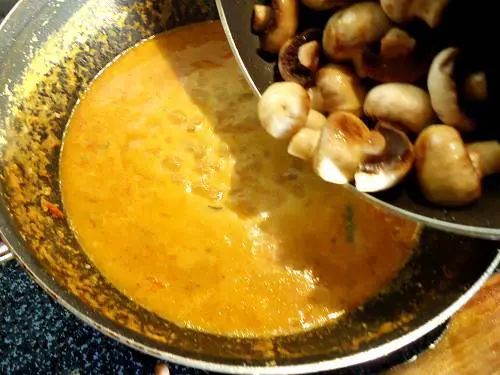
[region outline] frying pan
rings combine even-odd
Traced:
[[[419,221],[426,225],[464,235],[494,239],[500,239],[500,175],[491,176],[483,180],[483,189],[481,198],[475,203],[466,207],[444,209],[428,203],[420,193],[415,176],[412,175],[398,186],[386,192],[375,194],[366,194],[367,198],[411,219]],[[474,63],[486,71],[492,112],[492,126],[498,122],[498,99],[500,58],[482,41],[489,33],[488,28],[497,21],[491,18],[496,14],[492,1],[482,0],[472,3],[464,0],[450,0],[443,16],[443,20],[431,38],[435,41],[437,51],[450,45],[457,46],[469,56],[474,56]],[[275,63],[276,57],[259,53],[259,37],[252,33],[251,17],[256,0],[216,0],[221,17],[230,45],[243,73],[253,90],[259,95],[273,82],[281,79]],[[322,29],[333,11],[316,12],[301,5],[299,31],[313,27]],[[486,138],[491,138],[491,134],[485,134]],[[355,188],[348,184],[350,190]]]
[[[127,298],[105,279],[83,252],[64,218],[49,215],[44,202],[62,205],[59,187],[58,162],[62,134],[74,105],[93,77],[120,53],[139,41],[161,31],[194,22],[217,18],[216,6],[211,1],[191,0],[136,0],[22,0],[1,25],[0,58],[2,69],[0,73],[0,140],[0,225],[2,237],[33,278],[51,295],[79,318],[122,343],[163,359],[193,367],[219,372],[277,374],[310,373],[353,366],[380,358],[414,341],[444,322],[472,296],[500,262],[497,243],[481,239],[471,239],[423,227],[420,243],[413,256],[394,282],[380,296],[333,324],[296,335],[253,339],[223,337],[180,327],[155,315]]]

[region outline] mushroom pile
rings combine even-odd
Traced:
[[[473,103],[485,102],[488,98],[488,84],[483,70],[472,71],[457,83],[456,62],[461,53],[459,48],[448,46],[439,50],[426,49],[427,41],[419,41],[408,26],[419,22],[431,35],[441,22],[448,0],[386,0],[362,2],[350,0],[300,0],[272,0],[268,5],[256,3],[252,19],[253,31],[259,35],[261,50],[275,55],[282,81],[271,84],[262,95],[258,105],[258,116],[263,127],[272,137],[289,140],[288,151],[293,156],[311,162],[315,172],[324,180],[336,184],[352,184],[360,191],[373,193],[389,189],[402,182],[411,170],[415,169],[420,189],[428,201],[441,206],[462,206],[477,200],[481,194],[481,178],[500,171],[500,144],[496,141],[465,143],[462,138],[477,129],[478,121],[462,110],[463,100]],[[323,29],[308,29],[299,32],[299,15],[304,7],[326,14],[329,18]]]

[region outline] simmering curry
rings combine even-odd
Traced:
[[[286,154],[284,145],[279,145],[261,129],[256,116],[256,99],[241,76],[227,44],[219,22],[189,26],[160,35],[131,49],[102,72],[76,107],[65,136],[61,162],[62,188],[66,213],[85,251],[106,277],[130,298],[163,317],[180,325],[218,334],[252,336],[293,333],[330,322],[372,297],[390,282],[410,256],[417,226],[378,209],[344,189],[323,182],[304,164]]]

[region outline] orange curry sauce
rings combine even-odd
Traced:
[[[257,100],[240,74],[226,41],[220,23],[212,22],[193,25],[162,34],[135,47],[119,58],[97,78],[76,108],[65,136],[61,164],[62,187],[66,213],[85,252],[107,278],[126,295],[146,308],[179,325],[214,333],[249,337],[293,333],[331,322],[376,294],[392,280],[410,256],[417,226],[374,207],[345,189],[328,184],[312,173],[308,164],[287,155],[286,145],[273,139],[262,130],[256,116]]]

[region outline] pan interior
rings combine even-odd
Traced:
[[[393,284],[382,296],[349,315],[340,324],[325,327],[302,334],[271,338],[239,339],[218,336],[178,327],[137,305],[115,289],[100,273],[82,250],[66,220],[58,216],[53,207],[62,207],[58,168],[62,135],[76,102],[98,72],[118,55],[138,42],[162,31],[195,22],[217,18],[213,2],[193,1],[58,1],[24,0],[3,26],[4,37],[0,42],[0,58],[3,68],[0,74],[0,86],[5,94],[0,97],[2,201],[0,222],[3,236],[13,248],[20,260],[45,288],[79,316],[109,334],[129,344],[155,355],[185,363],[221,371],[248,372],[243,366],[274,366],[313,364],[322,361],[339,359],[377,347],[414,330],[448,308],[482,276],[495,259],[497,253],[494,243],[469,239],[424,229],[418,250]]]

